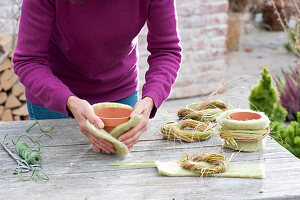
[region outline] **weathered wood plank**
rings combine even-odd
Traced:
[[[70,119],[62,120],[48,120],[40,121],[43,127],[55,126],[52,140],[45,137],[40,141],[44,145],[42,166],[51,179],[50,181],[28,182],[19,181],[13,173],[16,166],[15,162],[0,148],[0,162],[6,164],[0,165],[0,199],[86,199],[132,199],[296,199],[300,197],[300,161],[270,138],[266,138],[266,144],[263,150],[251,153],[240,152],[232,162],[262,163],[265,168],[266,179],[243,179],[207,177],[203,179],[195,177],[165,177],[158,175],[156,168],[152,166],[110,166],[110,164],[132,163],[140,160],[145,161],[152,161],[159,160],[163,161],[179,159],[184,153],[203,152],[210,152],[221,153],[228,157],[235,151],[221,148],[222,142],[220,138],[215,135],[209,140],[198,143],[182,143],[178,141],[174,142],[163,140],[158,128],[164,123],[163,118],[157,118],[150,121],[149,129],[142,137],[139,143],[133,148],[131,155],[124,157],[116,155],[106,155],[97,153],[92,150],[88,141],[78,128],[75,121]],[[22,121],[18,122],[0,123],[0,135],[1,139],[6,133],[12,133],[14,137],[23,134],[32,121]],[[28,135],[36,137],[41,134],[36,126]]]

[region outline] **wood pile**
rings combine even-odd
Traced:
[[[8,55],[10,56],[1,57],[2,62],[0,62],[0,121],[9,121],[30,120],[27,108],[26,100],[25,95],[25,88],[19,81],[18,76],[14,73],[13,69],[12,58],[12,54]],[[11,51],[8,46],[9,42],[9,37],[4,38],[3,33],[0,42],[0,51],[3,51],[2,55],[6,55],[4,54]]]

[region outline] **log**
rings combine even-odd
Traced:
[[[5,107],[6,109],[19,107],[23,104],[17,99],[19,98],[17,98],[11,93],[8,97],[7,102],[6,100]]]
[[[15,51],[15,50],[16,49],[12,50],[9,56],[9,57],[12,61]]]
[[[24,85],[19,82],[20,83],[15,84],[12,89],[12,93],[17,97],[18,97],[25,92],[25,88]]]
[[[13,86],[14,85],[19,81],[17,80],[19,80],[17,75],[15,74],[14,74],[11,79],[3,82],[1,82],[1,84],[4,90],[6,91],[10,90]]]
[[[0,104],[2,104],[6,102],[7,98],[7,93],[5,92],[0,92]]]
[[[10,51],[11,51],[13,38],[10,34],[8,34],[1,32],[0,35],[0,51],[2,51],[6,53]]]
[[[3,114],[4,110],[4,106],[0,106],[0,116]]]
[[[19,116],[14,116],[13,119],[14,117],[14,121],[20,121],[21,119],[21,117]]]
[[[21,119],[26,120],[31,120],[29,115],[27,116],[21,118]]]
[[[14,73],[12,69],[7,69],[1,74],[0,79],[0,81],[3,82],[8,81],[13,77]]]
[[[5,71],[3,70],[9,69],[13,67],[11,61],[8,59],[7,58],[1,66],[0,64],[0,72]]]
[[[4,121],[13,121],[12,111],[9,109],[8,109],[4,111],[3,115],[1,115],[1,120]]]
[[[20,101],[26,101],[26,97],[24,92],[19,98]]]
[[[20,116],[28,116],[29,115],[27,107],[27,104],[23,104],[20,108],[15,109],[11,112],[15,115]]]

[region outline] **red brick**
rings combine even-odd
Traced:
[[[224,80],[225,70],[218,71],[210,70],[211,71],[201,72],[197,73],[199,74],[195,74],[196,78],[196,83],[203,84],[213,84],[217,82],[220,82],[220,80]]]
[[[187,75],[179,73],[178,78],[177,78],[173,87],[180,87],[190,85],[194,83],[195,77],[193,74],[187,74]],[[182,66],[181,70],[182,70],[184,66]]]
[[[195,14],[201,15],[213,13],[223,13],[227,12],[228,8],[228,2],[222,2],[215,4],[211,3],[205,4],[206,3],[201,3],[196,5]]]
[[[190,28],[201,27],[209,25],[227,24],[227,13],[216,13],[218,14],[213,14],[205,15],[201,16],[195,15],[188,17],[181,17],[178,19],[179,27],[182,28]]]
[[[221,58],[225,58],[225,57],[227,54],[227,49],[214,49],[208,48],[207,50],[203,51],[202,51],[195,53],[195,58],[194,56],[195,61],[199,61],[200,62],[214,59]]]
[[[208,39],[205,39],[201,40],[196,40],[194,43],[193,49],[196,51],[200,50],[201,51],[209,48],[209,43]]]
[[[194,30],[190,29],[179,28],[179,36],[181,40],[192,40],[193,38],[193,31]]]
[[[180,72],[180,74],[188,74],[193,73],[206,72],[211,70],[218,71],[220,70],[221,71],[226,69],[227,64],[225,59],[218,59],[220,60],[215,59],[210,61],[194,62],[184,62],[182,65]]]
[[[181,43],[183,50],[188,51],[190,51],[194,49],[194,45],[192,41],[190,40],[183,40]]]
[[[200,36],[204,35],[208,37],[225,36],[227,33],[227,26],[225,23],[224,25],[220,25],[210,26],[202,27],[193,29],[193,37],[202,37]]]
[[[194,14],[195,7],[188,4],[178,7],[177,8],[177,15],[180,16],[189,16]]]
[[[213,84],[195,84],[184,87],[178,87],[172,88],[172,90],[169,98],[167,99],[173,99],[187,97],[193,97],[205,95],[209,94],[215,91],[219,90],[223,88],[223,83],[224,82],[220,81]]]

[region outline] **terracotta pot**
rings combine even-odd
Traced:
[[[105,126],[104,129],[104,130],[108,132],[108,133],[116,127],[126,122],[131,118],[129,117],[132,111],[131,109],[118,107],[106,107],[104,108],[99,108],[94,110],[94,113],[103,121]]]
[[[234,112],[236,113],[232,113],[228,115],[228,118],[234,120],[241,121],[256,120],[260,119],[261,117],[261,115],[256,113],[250,112]]]

